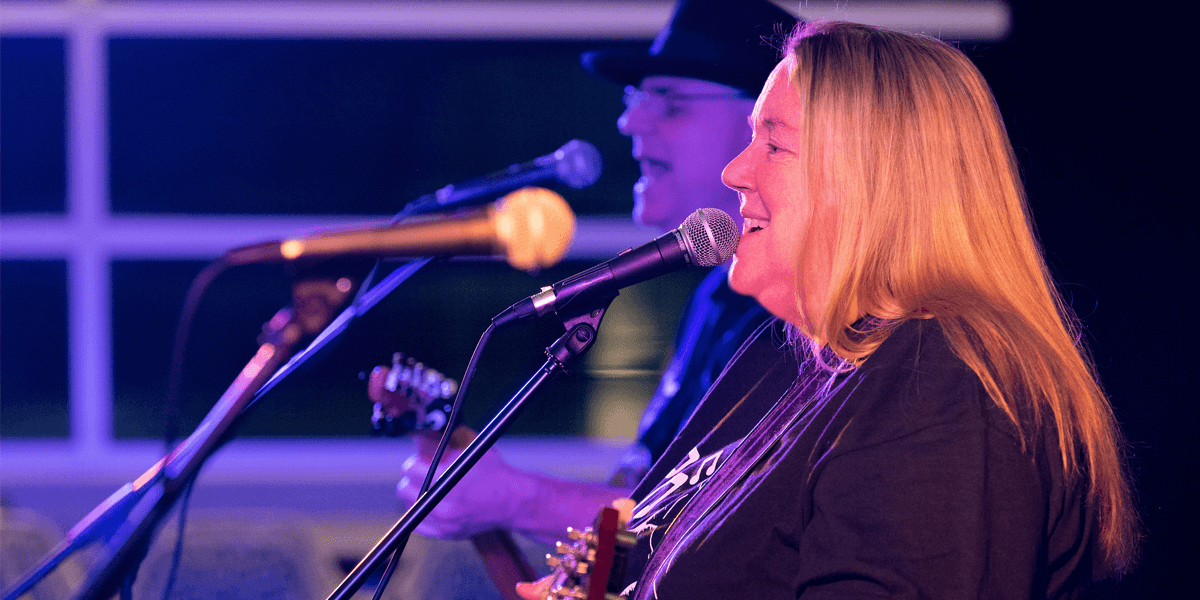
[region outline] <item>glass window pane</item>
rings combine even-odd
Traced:
[[[595,78],[578,66],[579,53],[611,42],[218,39],[163,39],[117,38],[110,42],[112,200],[115,211],[163,213],[395,213],[407,201],[451,183],[480,176],[549,152],[574,137],[589,140],[601,149],[607,169],[599,183],[584,191],[563,190],[578,213],[628,213],[637,169],[630,156],[630,143],[617,132],[615,122],[622,109],[620,85]]]
[[[0,263],[0,405],[0,435],[6,438],[51,437],[66,438],[69,434],[67,318],[67,297],[66,264],[62,261],[39,261],[5,260]]]
[[[65,67],[64,39],[58,38],[0,37],[0,214],[64,212],[66,193]]]

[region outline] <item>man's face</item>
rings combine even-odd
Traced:
[[[708,81],[670,76],[647,76],[639,88],[627,88],[626,109],[618,120],[619,131],[633,140],[632,156],[640,163],[641,176],[634,188],[635,203],[633,217],[639,224],[665,231],[677,228],[689,214],[700,208],[718,208],[730,214],[741,225],[737,196],[722,184],[721,171],[750,141],[748,118],[755,102],[740,96],[737,89]]]

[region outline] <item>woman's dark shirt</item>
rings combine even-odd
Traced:
[[[641,536],[631,558],[632,598],[684,599],[723,598],[1076,598],[1090,579],[1093,518],[1084,501],[1084,487],[1066,485],[1052,425],[1024,450],[1013,424],[988,396],[977,376],[952,353],[935,319],[901,323],[859,368],[838,376],[809,362],[801,366],[774,326],[765,327],[735,358],[678,437],[633,496],[640,501],[630,525]]]

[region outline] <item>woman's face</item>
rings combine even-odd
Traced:
[[[807,204],[811,200],[803,194],[800,148],[801,135],[797,127],[802,106],[791,77],[794,57],[787,57],[774,69],[758,99],[751,118],[753,137],[750,145],[728,164],[722,174],[723,183],[740,194],[740,212],[744,219],[743,233],[731,267],[729,282],[734,291],[754,297],[771,313],[797,326],[806,334],[811,334],[812,323],[819,321],[828,283],[830,266],[828,249],[811,248],[806,254],[803,268],[804,284],[798,287],[799,245],[811,225],[809,219],[814,213]],[[798,302],[802,303],[812,322],[807,322]]]

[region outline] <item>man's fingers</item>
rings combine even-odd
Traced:
[[[546,595],[549,589],[553,575],[549,575],[534,582],[521,582],[516,585],[516,591],[519,596],[526,600],[542,600]]]

